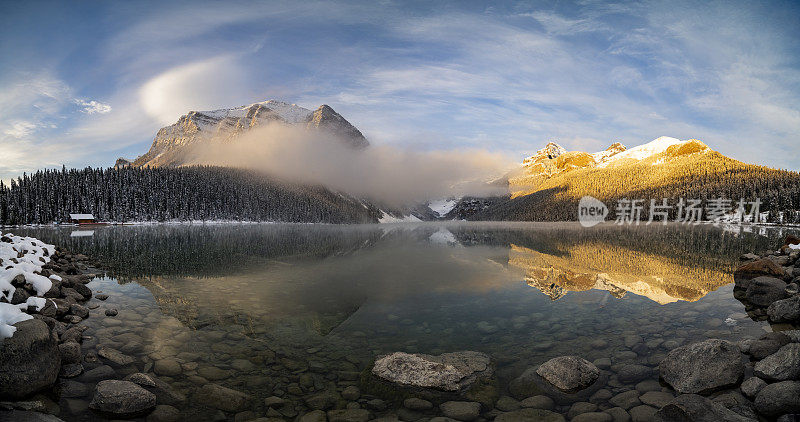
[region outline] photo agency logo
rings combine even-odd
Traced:
[[[608,213],[608,209],[602,201],[590,196],[585,196],[580,199],[578,207],[578,220],[583,227],[592,227],[604,221]]]
[[[643,220],[647,226],[655,221],[666,225],[672,213],[674,217],[673,222],[687,224],[710,223],[714,225],[725,224],[739,224],[746,223],[755,224],[765,221],[760,208],[762,203],[759,198],[749,202],[742,199],[735,203],[730,199],[723,198],[701,199],[688,199],[680,198],[676,201],[671,201],[664,197],[660,202],[650,199],[648,207],[646,199],[628,199],[624,198],[617,201],[615,209],[615,225],[632,224],[638,225]],[[604,221],[609,213],[608,207],[601,201],[591,196],[585,196],[580,199],[578,207],[578,220],[583,227],[592,227]]]

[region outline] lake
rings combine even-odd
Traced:
[[[135,372],[154,372],[187,400],[176,404],[186,420],[217,420],[234,416],[210,410],[193,396],[198,387],[210,381],[252,395],[248,409],[257,415],[291,418],[308,411],[307,400],[321,392],[359,384],[360,375],[377,356],[398,351],[435,354],[465,350],[486,352],[495,362],[501,395],[507,395],[507,384],[527,368],[566,353],[613,365],[607,388],[616,393],[659,380],[656,369],[631,383],[612,375],[615,368],[631,362],[654,369],[670,348],[705,338],[739,339],[757,336],[771,329],[766,322],[752,321],[732,292],[732,273],[741,254],[777,248],[785,230],[758,227],[755,234],[736,227],[692,226],[599,226],[587,230],[574,223],[451,223],[356,225],[357,226],[265,224],[115,226],[88,228],[27,228],[11,230],[91,256],[106,265],[108,274],[89,283],[95,294],[108,294],[105,302],[94,298],[88,303],[99,305],[85,322],[84,354],[107,346],[134,358],[135,363],[114,368],[119,377]],[[82,375],[74,379],[88,389],[58,400],[64,420],[92,420],[96,417],[87,409],[93,383]],[[356,401],[377,416],[397,413],[399,405],[386,401],[384,410],[366,394]],[[284,406],[269,410],[263,400],[273,395],[287,400]],[[107,307],[119,310],[117,317],[105,317]]]

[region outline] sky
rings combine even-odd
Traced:
[[[153,2],[103,1],[45,2],[0,0],[0,181],[45,167],[112,166],[117,157],[135,158],[147,151],[158,128],[171,124],[188,111],[232,107],[276,98],[312,109],[327,103],[362,131],[371,143],[425,151],[481,149],[522,159],[553,140],[570,150],[598,151],[617,141],[631,147],[662,136],[700,139],[714,149],[741,161],[800,171],[800,2],[701,2],[637,2],[561,1],[524,2],[422,1],[243,2],[229,1]]]

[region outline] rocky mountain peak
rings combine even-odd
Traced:
[[[238,107],[205,111],[191,111],[179,118],[177,122],[159,130],[149,151],[135,160],[131,165],[138,166],[178,166],[186,163],[187,157],[190,153],[189,149],[200,145],[214,143],[226,144],[235,142],[240,135],[256,127],[274,123],[311,130],[319,130],[333,135],[337,140],[355,148],[364,148],[370,144],[361,132],[328,105],[323,105],[312,111],[297,105],[275,100],[269,100]]]
[[[523,166],[527,166],[535,164],[540,163],[557,158],[558,156],[567,152],[566,149],[559,145],[558,143],[551,141],[546,144],[544,148],[540,149],[533,155],[524,159],[523,162]]]
[[[350,145],[359,148],[363,148],[369,145],[369,143],[360,131],[351,124],[332,108],[326,104],[323,104],[314,111],[308,118],[307,129],[324,130],[345,139]]]
[[[132,162],[122,157],[119,157],[116,161],[114,167],[116,169],[122,168],[130,166]]]

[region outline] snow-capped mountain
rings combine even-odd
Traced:
[[[590,153],[579,151],[568,151],[561,146],[554,142],[550,142],[535,154],[523,160],[522,168],[509,179],[509,186],[514,197],[534,192],[546,181],[560,175],[580,169],[608,169],[640,164],[657,165],[666,163],[677,157],[710,152],[710,148],[697,139],[684,140],[663,136],[650,142],[628,149],[617,141],[604,151]]]
[[[191,154],[192,147],[210,143],[234,143],[237,137],[250,130],[264,125],[277,123],[309,130],[320,130],[332,135],[337,139],[354,148],[364,148],[370,145],[362,133],[328,105],[322,105],[313,111],[297,105],[275,100],[270,100],[233,108],[204,111],[192,111],[180,117],[176,123],[159,130],[149,151],[135,160],[132,166],[179,166],[187,162],[187,156]]]
[[[622,150],[607,156],[601,156],[597,163],[598,168],[612,167],[626,163],[640,162],[666,152],[671,148],[676,151],[688,146],[694,146],[694,152],[701,152],[710,150],[706,145],[696,139],[682,140],[670,137],[662,136],[652,141],[642,145],[637,146],[627,150],[622,145]],[[663,160],[654,164],[661,164],[667,160]],[[616,143],[612,146],[622,144]],[[602,153],[596,153],[592,156]]]

